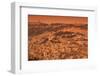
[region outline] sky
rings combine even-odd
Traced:
[[[60,23],[73,24],[87,24],[88,22],[88,17],[84,17],[70,16],[54,16],[40,15],[28,15],[28,21],[29,23],[34,22],[41,22],[50,24],[51,23]]]

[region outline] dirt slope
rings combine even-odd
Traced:
[[[28,59],[31,60],[46,60],[63,59],[73,59],[88,58],[88,32],[87,34],[88,25],[86,24],[73,24],[57,23],[52,23],[50,24],[44,23],[38,22],[40,23],[29,23],[28,32]]]

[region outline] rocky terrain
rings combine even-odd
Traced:
[[[28,26],[28,60],[47,60],[64,59],[81,59],[88,58],[88,35],[87,31],[88,29],[88,25],[86,24],[72,24],[56,23],[52,23],[50,24],[44,23],[38,22],[40,23],[29,23]]]

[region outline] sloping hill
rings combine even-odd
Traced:
[[[46,60],[63,59],[74,59],[87,58],[88,56],[88,42],[87,35],[88,37],[87,31],[88,27],[87,24],[71,24],[55,23],[50,24],[42,23],[31,23],[30,25],[29,23],[28,34],[28,38],[29,36],[28,43],[28,59],[31,60]]]

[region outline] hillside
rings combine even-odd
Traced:
[[[73,59],[88,58],[88,38],[87,40],[88,36],[87,33],[88,25],[86,24],[73,24],[57,23],[53,23],[49,24],[45,23],[30,23],[28,28],[28,59],[31,60],[46,60],[63,59]]]

